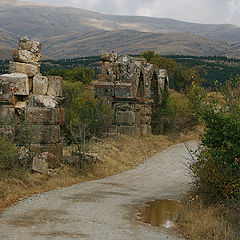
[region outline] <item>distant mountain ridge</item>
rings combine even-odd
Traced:
[[[59,7],[15,1],[14,0],[6,1],[0,0],[0,58],[5,57],[1,55],[2,49],[1,45],[4,45],[5,53],[8,48],[16,48],[18,38],[26,35],[32,38],[37,39],[43,43],[43,53],[47,56],[57,58],[67,58],[98,54],[101,52],[114,49],[120,52],[138,52],[150,49],[155,50],[163,54],[184,54],[207,55],[222,55],[239,57],[240,27],[227,24],[198,24],[163,18],[155,18],[136,16],[122,16],[106,15],[77,8],[63,7]],[[202,37],[193,36],[197,34]]]

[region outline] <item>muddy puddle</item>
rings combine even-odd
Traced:
[[[181,205],[182,204],[178,201],[168,200],[159,200],[151,202],[147,202],[145,206],[140,206],[135,208],[139,211],[137,221],[140,221],[151,224],[153,226],[160,226],[165,228],[169,228],[173,226],[174,226],[174,222],[178,216]]]

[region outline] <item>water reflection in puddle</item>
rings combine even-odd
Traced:
[[[138,215],[139,218],[136,220],[151,224],[153,226],[161,226],[167,228],[171,228],[174,224],[174,222],[178,215],[180,208],[181,205],[179,201],[167,200],[159,200],[155,201],[146,203],[147,206],[140,207],[136,207],[136,209],[140,212]]]

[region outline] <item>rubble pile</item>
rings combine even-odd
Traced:
[[[47,162],[47,156],[51,155],[51,159],[55,158],[59,160],[62,158],[62,146],[60,142],[60,126],[64,120],[64,110],[59,104],[62,98],[62,93],[63,81],[61,77],[55,76],[51,76],[45,77],[40,74],[41,46],[39,42],[30,40],[26,37],[19,40],[19,48],[13,52],[13,61],[10,63],[9,74],[0,75],[0,117],[8,118],[18,115],[23,116],[26,121],[33,134],[33,142],[30,148],[40,155],[43,154]],[[33,169],[38,171],[37,161],[36,159]]]
[[[128,56],[124,56],[113,53],[101,55],[102,67],[102,71],[99,77],[98,81],[95,85],[95,96],[104,99],[106,103],[112,106],[114,110],[114,115],[111,129],[108,129],[110,133],[130,134],[146,135],[152,133],[156,133],[159,119],[154,114],[161,105],[163,92],[168,88],[169,82],[166,69],[159,69],[157,65],[147,63],[147,60],[143,58],[135,58]]]

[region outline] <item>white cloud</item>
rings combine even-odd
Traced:
[[[206,23],[231,23],[235,24],[240,25],[240,0],[25,0],[23,1],[38,2],[48,4],[52,4],[56,5],[77,7],[93,11],[109,14],[136,15],[140,15],[159,17],[165,17],[188,21]]]

